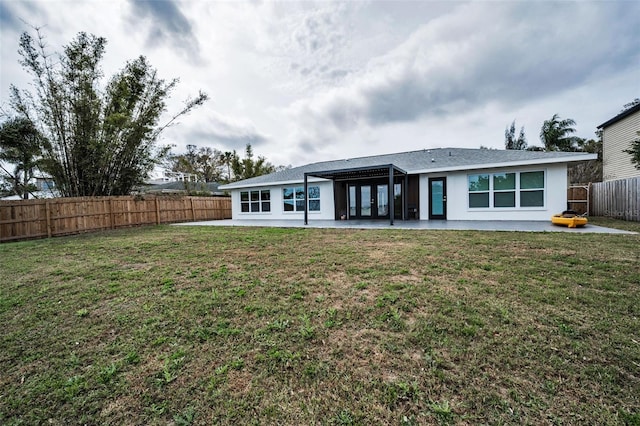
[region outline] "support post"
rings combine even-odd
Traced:
[[[304,215],[304,225],[308,225],[308,177],[306,173],[304,175],[304,197],[305,202]],[[294,193],[294,198],[295,198],[295,194]]]
[[[394,224],[395,207],[394,202],[394,169],[393,165],[389,165],[389,173],[388,196],[388,204],[390,220],[390,225],[393,226]]]
[[[403,220],[408,220],[408,176],[406,173],[404,176],[404,187],[402,190],[402,207]]]

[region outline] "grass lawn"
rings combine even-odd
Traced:
[[[640,235],[448,231],[278,229],[162,226],[0,245],[0,424],[178,424],[470,424],[640,424]]]

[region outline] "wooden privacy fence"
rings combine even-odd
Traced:
[[[217,220],[231,218],[231,199],[227,197],[169,197],[144,195],[146,196],[93,197],[43,199],[12,201],[0,201],[0,242],[65,235],[143,225],[209,220]]]
[[[616,180],[591,184],[590,190],[591,200],[591,207],[590,214],[596,216],[603,216],[610,217],[632,221],[640,221],[640,177]]]

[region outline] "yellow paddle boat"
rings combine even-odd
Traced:
[[[583,226],[587,224],[588,220],[586,217],[577,215],[574,211],[568,210],[560,214],[556,214],[552,216],[551,220],[553,224],[557,225],[566,226],[570,228],[574,228]]]

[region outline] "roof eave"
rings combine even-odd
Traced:
[[[424,169],[412,170],[407,171],[408,174],[415,174],[438,173],[452,171],[474,170],[481,169],[488,169],[510,167],[532,166],[546,164],[554,164],[574,162],[584,161],[597,159],[597,154],[582,154],[579,156],[564,157],[545,159],[542,161],[539,159],[490,163],[478,164],[472,164],[456,166],[440,167]]]
[[[290,184],[297,184],[303,181],[303,177],[299,179],[294,179],[278,181],[268,182],[254,183],[240,184],[236,185],[232,183],[232,184],[221,185],[218,189],[223,190],[231,190],[249,188],[257,187],[276,186]],[[330,180],[326,179],[311,177],[307,180],[310,182],[322,182]]]

